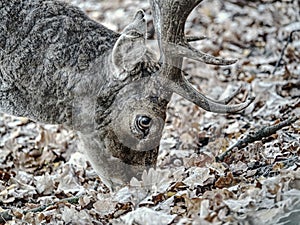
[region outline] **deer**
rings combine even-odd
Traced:
[[[249,97],[240,104],[228,104],[240,91],[239,89],[221,101],[207,97],[196,89],[186,80],[182,65],[183,59],[186,57],[209,64],[218,65],[231,65],[237,61],[233,59],[226,59],[209,55],[193,48],[189,42],[198,39],[185,36],[184,26],[190,12],[200,4],[203,0],[150,0],[159,49],[159,60],[156,52],[147,46],[147,22],[143,10],[138,10],[131,21],[120,34],[91,19],[80,9],[65,2],[54,0],[34,0],[30,1],[10,0],[1,0],[0,5],[0,111],[15,116],[27,117],[34,121],[51,124],[61,124],[77,132],[82,144],[82,148],[91,164],[103,182],[112,190],[121,185],[128,184],[132,177],[140,177],[144,170],[155,167],[157,160],[168,104],[173,94],[176,93],[205,110],[218,113],[233,113],[243,110],[253,102],[254,97]]]

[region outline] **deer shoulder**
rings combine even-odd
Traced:
[[[233,64],[236,60],[228,60],[211,56],[196,50],[189,45],[189,39],[184,34],[184,24],[189,14],[202,0],[187,0],[150,0],[160,49],[160,61],[156,60],[155,54],[146,45],[146,24],[144,12],[140,10],[135,14],[130,24],[119,34],[90,19],[78,8],[60,1],[40,0],[25,1],[15,0],[1,0],[0,5],[0,111],[19,116],[25,116],[37,121],[55,124],[64,124],[77,131],[83,143],[82,147],[98,174],[109,187],[113,188],[115,184],[127,184],[132,177],[139,177],[145,169],[155,167],[168,103],[173,93],[177,93],[206,110],[220,113],[241,111],[253,101],[252,97],[239,104],[228,104],[239,90],[224,100],[219,101],[208,98],[193,87],[185,78],[181,67],[183,58],[187,57],[207,63],[221,65]]]

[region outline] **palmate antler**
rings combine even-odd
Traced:
[[[239,94],[239,89],[233,93],[233,94],[222,101],[218,101],[208,98],[193,87],[184,77],[184,73],[182,70],[182,66],[183,58],[186,57],[209,64],[218,65],[229,65],[234,63],[238,60],[232,59],[225,59],[212,56],[197,50],[190,45],[189,41],[201,40],[204,37],[186,37],[184,28],[185,28],[186,19],[194,8],[202,2],[202,0],[150,0],[150,2],[154,19],[155,29],[157,33],[158,40],[160,51],[160,61],[162,65],[161,74],[164,78],[166,87],[202,108],[208,111],[222,113],[239,111],[247,107],[254,99],[254,97],[249,97],[244,103],[233,105],[226,105],[238,92]]]

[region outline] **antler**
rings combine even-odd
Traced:
[[[182,66],[183,58],[186,57],[209,64],[220,65],[229,65],[235,63],[236,59],[226,59],[212,56],[197,50],[190,45],[189,41],[204,39],[203,37],[195,38],[186,37],[184,29],[187,18],[194,8],[202,2],[202,0],[150,0],[150,4],[151,4],[155,27],[157,34],[160,51],[160,62],[162,65],[161,73],[164,77],[166,87],[170,88],[174,92],[180,95],[204,109],[208,111],[223,113],[228,112],[237,112],[247,107],[254,99],[253,97],[248,98],[246,101],[240,104],[232,105],[226,105],[238,92],[238,91],[224,100],[224,103],[210,99],[195,89],[183,76]]]

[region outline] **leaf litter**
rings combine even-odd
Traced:
[[[187,35],[206,35],[207,39],[194,43],[196,48],[214,55],[240,59],[235,65],[223,67],[205,65],[186,59],[184,65],[185,69],[191,76],[187,78],[200,90],[215,98],[220,98],[242,83],[245,91],[232,101],[239,104],[251,91],[256,97],[254,103],[241,113],[229,115],[222,115],[206,112],[174,94],[169,105],[165,128],[161,142],[158,169],[143,173],[141,181],[133,178],[129,185],[111,194],[95,173],[78,148],[76,133],[61,126],[39,124],[24,118],[17,118],[2,114],[0,122],[0,224],[159,224],[298,224],[300,207],[300,123],[299,119],[289,126],[284,127],[275,133],[240,148],[235,148],[221,161],[216,161],[217,157],[248,134],[254,133],[265,127],[275,125],[292,117],[300,115],[300,58],[299,3],[295,1],[269,1],[265,0],[249,1],[238,1],[234,0],[220,1],[215,0],[203,2],[189,17],[186,28]],[[68,0],[84,9],[92,17],[114,30],[120,31],[129,21],[130,17],[139,7],[144,9],[151,24],[150,8],[147,1],[120,0],[116,1],[98,1]]]

